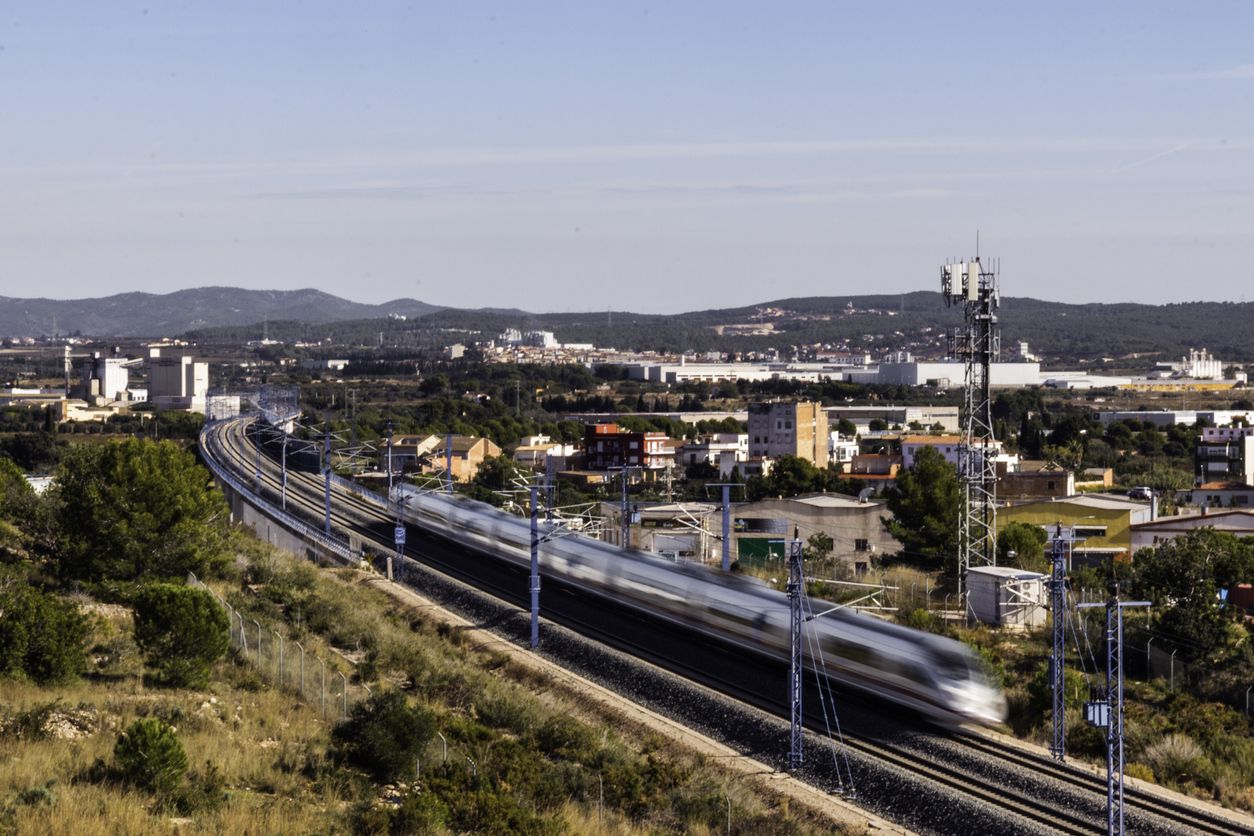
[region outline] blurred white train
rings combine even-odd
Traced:
[[[540,549],[541,575],[594,593],[785,663],[789,657],[789,611],[787,597],[757,580],[695,564],[677,564],[641,551],[625,550],[584,536],[567,534],[544,541]],[[995,725],[1007,716],[1003,693],[988,681],[976,653],[959,641],[895,624],[844,608],[812,620],[805,648],[806,667],[826,674],[836,685],[856,689],[910,709],[938,724],[952,727],[964,723]],[[489,557],[530,567],[530,522],[483,503],[454,495],[421,491],[401,485],[393,491],[392,502],[402,501],[405,522],[468,546]],[[547,523],[539,523],[542,539],[551,531]],[[822,653],[822,665],[814,657],[815,646]]]

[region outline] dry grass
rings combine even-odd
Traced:
[[[271,690],[242,690],[231,683],[236,671],[226,662],[209,690],[201,692],[146,689],[138,677],[106,681],[84,680],[51,690],[13,681],[0,681],[0,701],[10,716],[58,700],[53,717],[69,713],[90,719],[86,735],[80,738],[48,737],[29,741],[0,735],[0,806],[19,796],[22,792],[52,784],[53,804],[14,804],[13,823],[20,833],[130,833],[169,832],[168,817],[151,813],[153,798],[85,779],[96,760],[109,761],[119,731],[141,716],[158,716],[175,725],[194,771],[209,761],[219,768],[231,792],[231,800],[219,812],[198,816],[193,824],[207,832],[306,832],[325,826],[325,818],[309,814],[308,808],[336,808],[342,799],[334,793],[316,793],[298,771],[309,758],[319,758],[327,743],[327,730],[312,711],[288,695]]]
[[[64,834],[165,833],[304,833],[349,831],[362,804],[377,803],[381,791],[356,774],[327,761],[331,725],[321,720],[317,704],[304,703],[294,692],[272,688],[247,660],[233,658],[218,665],[210,686],[203,692],[147,687],[128,610],[79,601],[93,616],[93,671],[84,679],[51,689],[0,679],[0,832]],[[663,806],[635,819],[598,801],[594,788],[542,814],[553,827],[579,833],[718,832],[729,794],[735,828],[787,833],[827,831],[829,823],[783,814],[772,790],[756,790],[677,745],[634,729],[616,732],[602,710],[566,696],[546,678],[490,646],[469,646],[462,634],[427,613],[402,608],[381,591],[362,584],[359,574],[321,571],[254,543],[247,558],[265,577],[249,578],[249,588],[220,588],[240,610],[262,622],[267,640],[271,626],[328,661],[328,697],[338,693],[329,671],[354,672],[375,690],[402,687],[436,714],[451,743],[450,762],[473,754],[483,774],[503,765],[497,743],[524,739],[553,718],[576,718],[585,725],[598,759],[630,769],[640,768],[647,751],[684,777],[664,797]],[[110,762],[117,735],[135,719],[156,716],[175,726],[193,772],[213,763],[224,779],[229,799],[217,810],[196,812],[185,818],[156,806],[154,797],[93,777],[93,764]],[[62,733],[27,740],[14,734],[12,718],[55,701],[50,727]],[[434,769],[443,752],[435,740],[423,756],[424,769]],[[539,757],[535,768],[548,769],[548,761]]]

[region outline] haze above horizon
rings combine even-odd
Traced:
[[[1004,5],[908,3],[893,8],[837,3],[542,4],[451,4],[222,3],[171,9],[135,4],[17,3],[0,20],[0,132],[1,296],[68,298],[222,285],[267,289],[314,288],[368,304],[404,297],[455,307],[514,307],[535,311],[621,309],[666,314],[794,297],[937,290],[939,263],[972,254],[979,228],[982,253],[1002,258],[1004,295],[1067,302],[1241,300],[1254,246],[1249,230],[1254,200],[1254,5],[1222,1],[1185,8],[1162,3]]]

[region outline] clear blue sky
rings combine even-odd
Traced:
[[[408,296],[446,305],[667,312],[802,296],[937,289],[939,263],[972,252],[978,227],[983,253],[1002,256],[1004,294],[1068,301],[1173,301],[1254,298],[1254,3],[1090,3],[594,2],[16,2],[0,6],[0,295],[74,297],[219,284],[258,288],[314,287],[368,303]]]

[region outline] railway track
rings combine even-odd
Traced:
[[[909,775],[914,782],[922,781],[1004,819],[1005,827],[968,829],[964,832],[1042,832],[1076,834],[1104,833],[1105,778],[979,734],[964,732],[945,736],[946,745],[955,746],[974,757],[983,756],[1000,766],[982,774],[957,760],[952,763],[913,746],[857,734],[845,736],[849,749],[869,762]],[[1124,796],[1130,832],[1165,833],[1254,833],[1250,820],[1237,814],[1227,815],[1161,795],[1128,787]],[[358,536],[380,554],[392,553],[392,518],[387,508],[333,484],[332,527]],[[257,457],[241,421],[227,421],[205,429],[210,455],[215,455],[247,485],[254,482]],[[522,603],[524,586],[474,577],[426,543],[421,546],[413,536],[405,549],[406,563],[434,567],[516,605]],[[709,668],[678,657],[660,660],[667,669],[778,715],[787,709],[779,700],[742,686],[740,682],[712,677]],[[319,527],[322,523],[324,481],[320,475],[288,469],[288,511]],[[558,619],[578,632],[657,662],[657,651],[640,649],[589,619],[567,614]],[[277,505],[281,483],[278,464],[263,454],[259,491]],[[1020,780],[1006,781],[1007,765],[1020,774]],[[821,731],[821,718],[810,717],[811,727]],[[554,613],[546,607],[546,619]]]
[[[1124,795],[1124,811],[1134,811],[1151,815],[1180,828],[1194,832],[1224,836],[1228,834],[1254,832],[1249,821],[1243,822],[1238,815],[1209,810],[1201,805],[1142,790],[1125,784]],[[954,737],[963,746],[989,755],[1003,762],[1015,764],[1031,771],[1104,796],[1107,790],[1105,777],[1073,764],[1059,762],[1050,757],[977,733],[963,730]]]

